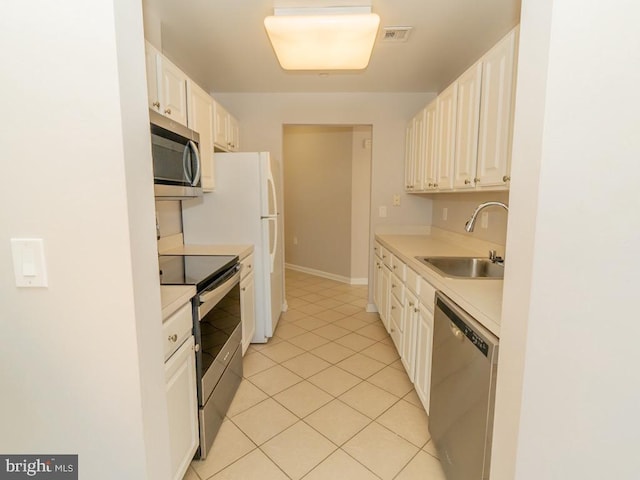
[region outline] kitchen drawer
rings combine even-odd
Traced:
[[[420,282],[421,278],[412,268],[406,268],[406,287],[414,293],[419,295],[420,291]]]
[[[400,260],[395,255],[391,255],[391,268],[392,272],[400,278],[403,283],[406,279],[406,264]]]
[[[423,304],[429,311],[433,312],[434,308],[434,300],[436,289],[428,282],[422,278],[420,278],[420,290],[419,295],[422,306]]]
[[[374,252],[375,256],[381,259],[382,257],[382,250],[383,248],[377,241],[374,245]]]
[[[163,324],[164,352],[164,357],[166,361],[175,351],[192,333],[193,322],[192,318],[192,306],[190,302],[182,307],[175,313],[166,320]]]
[[[395,296],[399,302],[403,305],[405,296],[405,287],[404,283],[400,280],[398,276],[393,273],[390,278],[390,290],[393,296]]]
[[[243,279],[253,272],[255,267],[253,254],[250,254],[242,260],[240,261],[241,267],[241,280]]]
[[[392,256],[392,254],[385,248],[381,246],[380,250],[381,252],[381,258],[383,262],[387,267],[391,268],[392,264],[391,262]]]

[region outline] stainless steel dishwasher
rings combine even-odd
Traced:
[[[447,480],[484,480],[489,478],[498,351],[498,338],[492,334],[441,292],[437,292],[435,303],[429,425],[431,434],[438,451]]]

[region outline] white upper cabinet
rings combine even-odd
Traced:
[[[458,85],[456,121],[454,175],[454,189],[466,189],[475,187],[478,141],[478,130],[480,111],[480,94],[482,74],[482,62],[479,61],[462,75],[457,81]]]
[[[213,123],[213,100],[205,91],[192,81],[190,79],[187,83],[188,111],[188,126],[199,134],[200,141],[199,146],[201,162],[201,178],[203,191],[208,192],[213,191],[215,187],[215,178],[213,154],[214,150],[213,132],[214,128]]]
[[[509,183],[511,157],[512,135],[516,74],[516,56],[518,33],[518,27],[512,31],[490,50],[482,59],[483,63],[481,105],[479,133],[477,175],[479,179],[478,187],[504,186]]]
[[[405,163],[405,191],[423,191],[424,187],[423,182],[424,178],[425,158],[425,109],[422,109],[412,120],[407,127],[406,136]]]
[[[161,113],[184,125],[187,125],[187,103],[186,86],[188,78],[179,68],[162,56],[160,59],[160,68],[161,80],[159,89],[161,92]]]
[[[424,143],[425,159],[423,173],[424,177],[422,183],[424,189],[428,191],[436,189],[438,166],[436,159],[437,115],[437,101],[434,99],[425,109],[425,139]]]
[[[188,76],[167,59],[147,41],[145,48],[147,81],[149,107],[183,125],[187,126],[187,100],[186,89]]]
[[[160,95],[158,87],[158,77],[159,59],[161,56],[159,53],[150,43],[146,42],[145,47],[146,78],[147,82],[148,104],[149,108],[159,112],[161,111]]]
[[[239,126],[237,120],[221,105],[217,102],[214,102],[214,123],[215,127],[214,136],[214,144],[218,151],[232,152],[239,151]]]
[[[416,127],[416,118],[412,119],[407,128],[407,144],[405,164],[405,191],[412,192],[481,190],[503,190],[509,187],[517,59],[518,27],[516,27],[446,89],[424,110],[422,136],[420,142]],[[423,180],[417,181],[414,175],[421,175]]]
[[[215,188],[213,160],[208,161],[214,149],[225,151],[239,151],[239,125],[236,119],[174,64],[167,59],[147,41],[145,47],[148,99],[148,107],[200,133],[200,150],[203,157],[202,185],[205,192],[211,191]]]
[[[435,155],[438,171],[437,176],[436,187],[440,190],[450,190],[453,186],[454,165],[455,151],[455,138],[458,82],[456,81],[447,88],[437,97],[436,120],[436,136]]]

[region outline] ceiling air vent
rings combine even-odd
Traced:
[[[402,43],[407,41],[409,37],[411,31],[413,27],[403,26],[393,26],[391,27],[383,27],[382,40],[383,42],[394,43]]]

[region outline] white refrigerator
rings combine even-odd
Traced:
[[[182,201],[184,244],[254,244],[254,267],[256,310],[256,327],[253,343],[264,343],[272,336],[284,306],[284,258],[279,229],[280,218],[278,208],[279,188],[279,175],[275,175],[268,152],[242,152],[238,153],[214,153],[216,187],[214,192],[204,194],[202,198]]]

